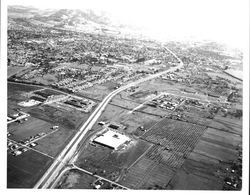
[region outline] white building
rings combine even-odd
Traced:
[[[115,150],[117,150],[119,146],[120,146],[126,142],[130,141],[131,139],[125,135],[121,134],[111,130],[108,130],[101,135],[97,137],[93,140],[93,142],[106,146]]]

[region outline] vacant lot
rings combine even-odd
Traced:
[[[76,169],[72,169],[68,171],[62,176],[60,183],[59,181],[59,183],[56,188],[59,189],[94,189],[94,182],[97,181],[97,177],[85,173]],[[103,184],[100,189],[112,189],[111,183],[107,182],[108,181],[101,180]]]
[[[115,90],[112,86],[115,84],[112,83],[108,83],[106,84],[98,85],[94,85],[94,86],[83,90],[78,92],[80,94],[86,97],[99,100],[101,101],[102,100],[111,92]]]
[[[10,188],[32,188],[44,173],[52,162],[52,159],[51,159],[36,152],[29,150],[23,154],[15,157],[10,154],[8,154],[7,159],[7,187]]]
[[[77,130],[71,130],[61,127],[60,126],[59,130],[53,133],[38,141],[37,140],[38,146],[35,148],[38,149],[40,151],[50,155],[54,157],[56,157],[70,140],[76,131]]]
[[[93,186],[91,185],[96,179],[94,176],[86,174],[86,173],[78,171],[79,170],[71,170],[69,171],[68,171],[62,176],[61,181],[56,188],[59,189],[93,189]]]
[[[17,73],[22,71],[23,70],[27,69],[29,67],[25,67],[13,66],[8,66],[7,71],[7,76],[10,77],[16,74]]]
[[[36,134],[44,132],[44,133],[48,133],[52,131],[51,126],[52,128],[52,125],[42,120],[37,119],[32,117],[28,117],[28,120],[22,123],[23,124],[17,123],[13,123],[9,125],[8,131],[14,135],[10,137],[16,141],[19,141],[30,137],[31,136],[35,136]]]

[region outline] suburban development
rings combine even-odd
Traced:
[[[243,96],[242,83],[243,55],[240,50],[228,48],[221,44],[209,41],[197,42],[182,42],[174,41],[162,42],[144,37],[123,33],[123,27],[111,26],[105,19],[90,11],[64,9],[50,10],[39,10],[33,7],[17,6],[8,6],[8,95],[7,138],[7,188],[64,189],[109,189],[130,190],[134,189],[173,190],[242,190],[242,134]]]

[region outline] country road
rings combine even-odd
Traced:
[[[169,72],[172,72],[180,68],[184,65],[182,61],[171,51],[167,48],[165,49],[172,54],[179,62],[179,64],[178,65],[167,70],[162,72],[160,72],[138,80],[121,87],[107,95],[103,100],[98,106],[88,119],[82,126],[75,135],[57,157],[49,168],[36,184],[33,188],[50,188],[56,185],[53,183],[57,180],[57,178],[65,167],[65,165],[69,164],[69,163],[71,159],[74,155],[77,150],[79,144],[84,137],[96,122],[112,98],[121,92],[131,87],[139,84],[146,81],[153,79]]]

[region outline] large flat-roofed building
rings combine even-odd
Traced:
[[[130,138],[125,135],[121,134],[111,130],[107,130],[102,134],[94,139],[93,142],[106,146],[115,150],[117,150],[119,146],[120,146],[126,142],[130,141]]]

